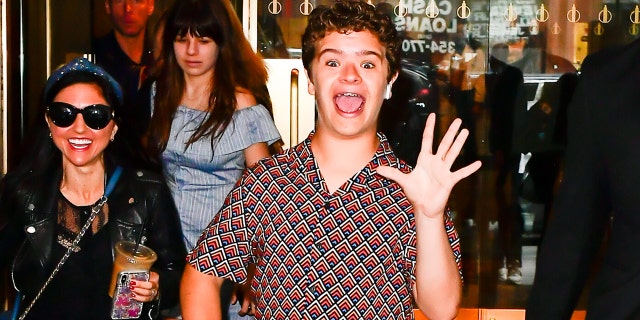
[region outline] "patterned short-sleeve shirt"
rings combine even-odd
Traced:
[[[246,280],[248,263],[256,263],[257,267],[252,285],[257,301],[256,318],[297,319],[413,319],[412,288],[415,282],[416,242],[415,224],[412,206],[399,185],[375,173],[375,168],[381,165],[388,165],[409,173],[410,168],[394,156],[384,135],[378,134],[380,144],[371,161],[336,191],[330,195],[310,148],[312,133],[305,141],[282,154],[263,160],[255,167],[247,171],[231,192],[220,212],[207,228],[187,259],[192,266],[201,272],[241,282]],[[456,260],[460,265],[460,248],[456,231],[447,215],[445,226]]]

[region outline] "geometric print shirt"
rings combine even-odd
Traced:
[[[188,263],[201,272],[243,283],[247,279],[247,265],[254,262],[257,266],[251,287],[257,300],[256,319],[413,319],[412,288],[415,282],[416,244],[415,220],[412,206],[398,184],[375,173],[376,167],[386,164],[407,173],[412,169],[394,155],[385,136],[379,132],[379,147],[370,162],[332,194],[329,193],[310,148],[313,131],[305,141],[281,154],[262,160],[254,167],[246,171],[227,198],[221,210],[204,231],[197,244],[187,257]],[[460,268],[460,243],[449,214],[445,214],[445,227],[457,263]]]

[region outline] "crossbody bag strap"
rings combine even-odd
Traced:
[[[113,190],[122,172],[122,167],[118,166],[114,171],[105,189],[105,192],[97,204],[92,207],[91,214],[89,218],[77,235],[71,246],[67,250],[41,288],[30,303],[25,309],[25,311],[20,315],[19,320],[23,320],[49,284],[77,246],[84,235],[92,223],[92,222],[103,206],[107,201],[108,197]]]

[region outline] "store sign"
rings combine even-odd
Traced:
[[[452,53],[455,49],[455,38],[460,36],[473,38],[483,42],[491,35],[492,41],[504,42],[537,34],[538,30],[537,25],[540,18],[540,6],[537,0],[509,0],[475,1],[469,4],[465,1],[445,0],[401,0],[402,2],[398,7],[402,8],[402,14],[396,14],[394,21],[396,27],[405,37],[402,48],[405,53]],[[462,31],[458,26],[459,17],[467,19],[468,23]],[[543,15],[549,13],[543,11]]]
[[[394,22],[398,31],[405,35],[402,47],[403,52],[412,54],[433,53],[437,53],[444,54],[453,52],[455,48],[455,43],[449,40],[450,35],[454,35],[458,32],[457,22],[455,18],[458,5],[449,0],[403,0],[403,7],[407,14],[402,16],[396,16]]]

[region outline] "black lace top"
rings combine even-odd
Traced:
[[[105,227],[108,223],[108,207],[106,203],[82,239],[79,245],[80,250],[74,251],[43,293],[30,312],[27,319],[110,319],[110,313],[111,299],[108,294],[108,288],[110,280],[112,267],[112,258],[108,231]],[[71,244],[84,224],[91,214],[91,206],[76,206],[69,201],[59,192],[58,209],[58,223],[56,231],[57,241],[54,242],[52,260],[54,264],[49,268],[52,270]],[[22,303],[27,305],[30,300]]]

